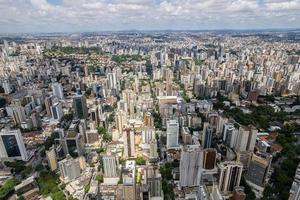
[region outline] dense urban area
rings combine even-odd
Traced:
[[[132,32],[122,32],[1,35],[0,41],[0,200],[172,200],[256,200],[300,200],[300,31],[216,31],[206,32],[188,31]]]

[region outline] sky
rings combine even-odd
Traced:
[[[300,28],[300,0],[0,0],[0,33],[53,32],[78,32],[101,31],[140,30],[182,30],[237,29],[263,29]]]

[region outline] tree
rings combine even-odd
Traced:
[[[103,183],[104,180],[103,175],[98,175],[97,174],[96,179],[99,183]]]
[[[107,134],[107,130],[103,127],[99,127],[98,126],[97,131],[99,135],[103,135]]]
[[[135,159],[137,160],[135,160],[137,165],[145,165],[146,164],[146,160],[142,157],[140,156]]]
[[[13,194],[14,190],[14,186],[16,185],[16,180],[14,179],[10,179],[6,181],[0,188],[0,200],[3,200],[8,199],[9,196]]]

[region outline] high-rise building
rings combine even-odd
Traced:
[[[55,171],[58,167],[57,162],[55,148],[53,147],[51,148],[47,151],[46,152],[46,156],[48,161],[48,165],[51,171]]]
[[[158,158],[157,145],[157,141],[156,139],[152,139],[150,143],[150,154],[149,158],[152,159],[156,159]]]
[[[123,129],[126,124],[127,119],[126,114],[127,113],[122,110],[120,110],[116,112],[116,118],[115,116],[116,123],[116,127],[119,132],[120,135],[123,131]]]
[[[216,165],[216,161],[217,153],[216,149],[212,148],[208,148],[210,149],[204,149],[203,152],[203,168],[207,170],[211,170],[214,169]]]
[[[219,189],[221,193],[225,194],[233,192],[235,187],[239,186],[242,175],[243,166],[242,163],[234,161],[226,161],[224,162],[223,162],[218,165],[219,169],[219,179],[218,184],[219,182]]]
[[[294,180],[291,187],[290,192],[289,200],[299,200],[300,198],[300,163],[297,168],[295,173]]]
[[[272,155],[271,155],[267,153],[260,152],[256,152],[256,153],[252,155],[246,176],[246,180],[251,183],[250,185],[254,184],[261,187],[264,187],[267,175],[268,175],[271,164],[272,159]]]
[[[181,131],[182,141],[184,145],[191,145],[192,143],[192,136],[188,128],[189,127],[182,127],[182,133]]]
[[[202,140],[202,144],[204,149],[209,148],[211,148],[212,142],[213,132],[213,128],[209,125],[207,124],[209,123],[204,123],[203,129]]]
[[[255,146],[257,135],[258,130],[252,127],[250,128],[246,127],[242,127],[242,125],[239,129],[235,146],[235,150],[240,152],[244,151],[248,151],[253,152]]]
[[[223,127],[223,140],[226,145],[232,148],[233,148],[236,140],[237,135],[237,131],[233,124],[231,123],[225,123]]]
[[[64,97],[63,91],[63,87],[62,87],[61,83],[59,83],[55,82],[57,83],[52,83],[52,89],[53,95],[55,95],[58,99],[62,100]]]
[[[147,185],[149,186],[149,190],[150,196],[151,198],[158,197],[163,197],[162,184],[162,178],[160,173],[158,167],[152,166],[147,166],[146,175],[147,179]]]
[[[6,129],[2,129],[0,133],[0,159],[13,159],[26,161],[29,159],[23,139],[21,132],[19,129],[12,130]]]
[[[146,127],[142,130],[142,140],[143,144],[150,144],[150,143],[155,137],[155,132],[154,128]]]
[[[11,106],[7,106],[6,109],[7,115],[13,119],[15,125],[20,125],[21,123],[26,121],[26,116],[24,107],[20,105],[9,105]]]
[[[102,161],[103,159],[103,164],[104,176],[107,177],[111,178],[112,177],[118,177],[117,168],[117,161],[115,156],[111,156],[105,155],[107,156],[103,156]]]
[[[152,115],[151,112],[145,112],[144,115],[144,126],[147,127],[154,127],[154,120]]]
[[[109,73],[107,74],[108,82],[108,89],[111,89],[109,90],[113,89],[117,89],[117,82],[116,73]]]
[[[187,187],[198,186],[200,185],[202,166],[203,168],[203,150],[198,146],[187,146],[189,147],[184,147],[181,153],[180,164],[180,186],[183,187]]]
[[[80,119],[86,119],[88,115],[88,112],[86,100],[85,96],[80,94],[81,95],[77,95],[73,97],[73,108],[75,112],[75,116]]]
[[[68,157],[60,161],[59,162],[59,169],[62,177],[67,180],[73,180],[79,177],[81,172],[80,164],[80,160],[78,158],[76,159],[71,158],[73,157]]]
[[[135,173],[136,169],[135,161],[131,161],[127,160],[125,166],[125,167],[123,170],[123,199],[126,200],[131,200],[136,199],[136,171]]]
[[[179,142],[179,124],[177,120],[171,120],[167,121],[167,148],[171,148],[178,147],[179,143],[178,140]]]
[[[134,131],[129,128],[125,128],[127,129],[124,129],[124,155],[126,158],[135,157],[135,138]]]
[[[59,102],[54,103],[51,107],[51,113],[52,119],[60,121],[61,120],[63,116],[63,112],[61,103]]]

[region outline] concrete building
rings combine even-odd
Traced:
[[[225,195],[234,191],[234,188],[240,185],[240,179],[241,181],[243,167],[242,163],[234,161],[227,161],[223,162],[218,165],[219,169],[219,182],[218,180],[219,185],[219,189],[221,193]]]
[[[55,148],[53,147],[51,148],[47,151],[46,152],[46,156],[48,161],[48,165],[51,171],[55,171],[58,167],[56,155]]]
[[[171,148],[178,147],[179,145],[179,125],[178,121],[174,120],[170,120],[168,121],[167,122],[167,148]]]
[[[86,119],[88,115],[88,111],[87,107],[86,98],[84,95],[79,94],[73,97],[73,108],[75,112],[75,116],[80,119]]]
[[[103,162],[103,166],[104,174],[105,177],[118,177],[117,168],[117,160],[115,156],[103,156],[102,158]]]
[[[297,168],[295,173],[294,180],[291,187],[290,192],[289,200],[299,200],[300,198],[300,163]]]
[[[7,160],[13,159],[27,161],[29,158],[24,142],[21,132],[19,129],[11,130],[5,128],[1,130],[0,135],[0,159],[3,160],[9,159]]]
[[[128,129],[124,129],[124,155],[126,158],[135,157],[135,135],[133,130],[126,128]]]
[[[62,100],[64,97],[63,91],[63,87],[62,87],[61,83],[52,83],[52,91],[53,95],[54,95],[60,100]]]
[[[185,147],[182,149],[180,161],[180,186],[183,187],[190,187],[199,186],[200,184],[201,177],[201,173],[203,166],[203,151],[198,145],[196,146],[191,146]]]

